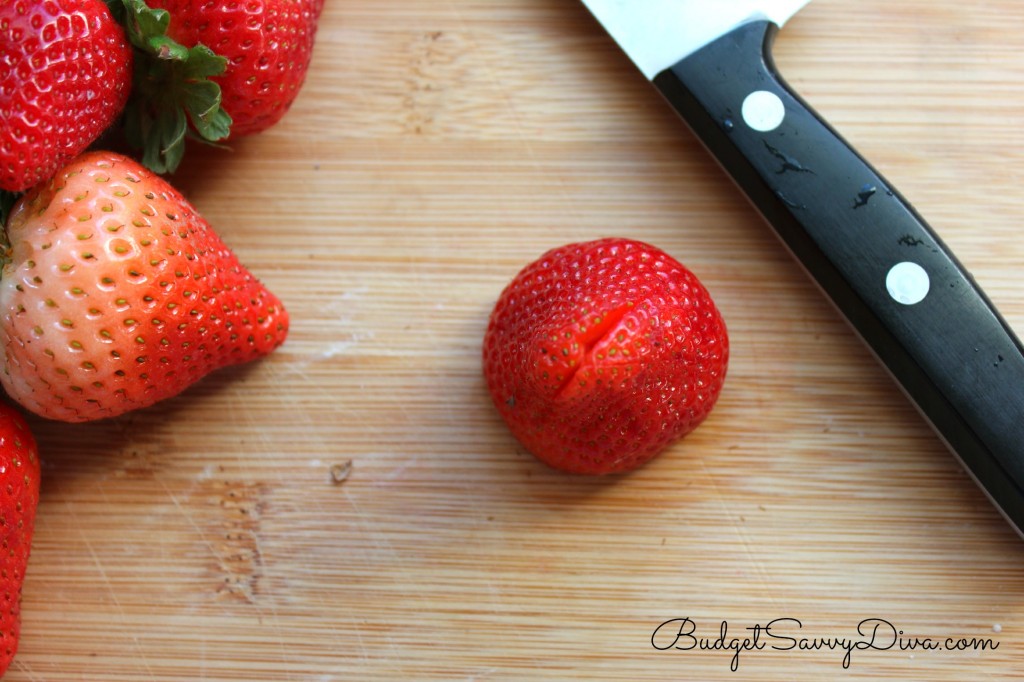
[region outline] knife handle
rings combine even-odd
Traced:
[[[1024,351],[1019,340],[969,274],[909,203],[787,85],[776,69],[770,50],[778,30],[771,22],[755,21],[741,26],[657,75],[653,83],[760,211],[787,246],[876,355],[970,473],[1020,533],[1024,527]]]

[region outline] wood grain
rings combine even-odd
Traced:
[[[705,153],[578,3],[537,0],[328,1],[306,89],[281,125],[226,152],[196,148],[175,180],[247,263],[289,305],[294,325],[287,345],[264,362],[215,374],[178,399],[119,419],[72,427],[34,421],[45,457],[42,502],[25,596],[23,645],[8,679],[21,682],[515,680],[1012,680],[1024,664],[1024,546]],[[727,318],[733,350],[726,392],[703,427],[641,471],[606,481],[569,477],[545,469],[517,446],[489,405],[479,369],[480,341],[492,303],[515,271],[550,247],[609,234],[644,239],[673,253],[704,280]],[[1024,329],[1022,192],[1024,165],[1024,5],[1015,1],[815,0],[780,35],[775,55],[788,80],[906,195],[944,237],[1017,329]],[[811,639],[856,638],[860,620],[880,617],[914,638],[992,638],[995,651],[857,650],[844,670],[842,649],[741,652],[738,672],[730,672],[731,651],[656,651],[651,635],[661,622],[687,616],[709,640],[726,620],[730,639],[779,617],[802,621],[784,633]],[[330,467],[352,461],[348,479],[333,483]]]

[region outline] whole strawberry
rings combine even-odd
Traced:
[[[0,554],[0,677],[6,672],[18,648],[21,626],[21,597],[23,583],[29,558],[39,496],[40,476],[40,465],[35,441],[23,417],[12,406],[0,402],[0,535],[3,550]]]
[[[311,59],[319,12],[317,0],[253,0],[243,3],[224,2],[218,3],[197,2],[193,0],[149,0],[150,7],[167,10],[171,17],[168,35],[187,47],[202,43],[228,61],[224,75],[213,77],[222,90],[222,105],[232,119],[231,138],[260,132],[277,123],[290,107],[304,81]]]
[[[0,189],[19,192],[49,178],[61,165],[81,152],[108,128],[124,107],[131,86],[133,54],[122,28],[115,21],[103,0],[0,0]]]
[[[701,423],[713,408],[722,387],[728,362],[728,338],[722,317],[699,279],[673,258],[653,246],[627,239],[606,239],[555,248],[523,269],[503,291],[492,313],[483,344],[484,373],[493,402],[515,436],[534,455],[554,468],[576,473],[601,474],[624,472],[638,467]]]
[[[214,369],[265,356],[285,340],[289,319],[279,300],[254,278],[177,190],[133,160],[110,152],[88,152],[65,167],[53,179],[27,193],[14,208],[7,227],[12,251],[0,279],[0,334],[5,352],[0,382],[14,400],[41,416],[67,421],[84,421],[118,415],[175,395]]]
[[[122,0],[127,10],[127,25],[133,43],[142,50],[128,126],[129,139],[143,148],[147,164],[159,171],[175,170],[182,151],[168,146],[182,143],[187,112],[192,132],[209,142],[259,133],[277,123],[291,106],[306,78],[323,0],[250,0],[246,2],[199,2],[192,0]]]

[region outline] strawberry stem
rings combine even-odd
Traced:
[[[171,18],[165,10],[151,8],[142,0],[119,0],[126,34],[136,50],[133,90],[125,111],[125,135],[130,145],[142,150],[142,163],[157,173],[173,173],[183,159],[187,137],[213,144],[228,137],[232,121],[230,115],[221,107],[221,88],[211,77],[223,74],[227,67],[227,60],[201,44],[189,48],[182,45],[167,34]]]

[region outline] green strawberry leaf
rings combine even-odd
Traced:
[[[209,143],[215,143],[228,137],[232,121],[230,115],[223,109],[220,86],[209,78],[224,74],[228,61],[202,44],[187,48],[166,34],[172,17],[165,11],[152,9],[142,0],[119,0],[126,13],[124,24],[129,39],[136,49],[136,62],[132,95],[126,108],[125,135],[131,145],[142,150],[142,162],[158,174],[174,172],[184,156],[186,139],[190,138]]]
[[[191,52],[187,61],[184,65],[184,73],[185,77],[198,82],[213,82],[202,80],[209,77],[220,75],[224,72],[227,62],[226,58],[219,56],[206,46],[199,43]]]
[[[156,56],[161,60],[181,62],[187,62],[190,56],[189,50],[172,39],[165,36],[157,36],[148,39],[144,43],[148,52]]]
[[[165,38],[170,22],[170,14],[165,10],[159,9],[153,10],[142,0],[121,0],[126,11],[125,28],[129,39],[136,47],[145,51],[151,49],[152,41]]]
[[[221,107],[220,88],[214,83],[210,81],[205,81],[196,84],[186,95],[185,104],[192,124],[198,132],[202,139],[213,141],[226,138],[230,132],[231,118]]]

